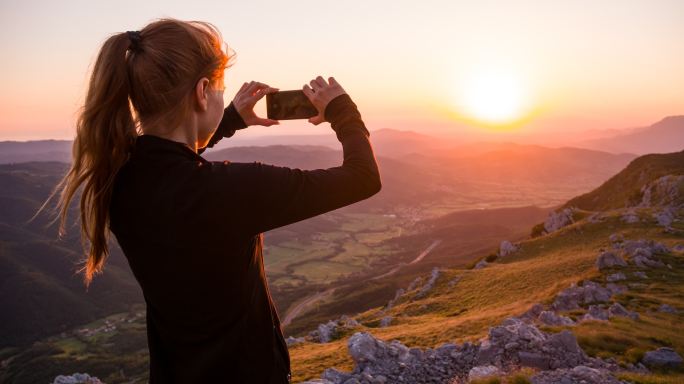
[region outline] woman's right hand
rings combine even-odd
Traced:
[[[329,102],[338,96],[347,93],[334,78],[329,76],[328,83],[319,75],[308,84],[303,86],[303,92],[308,98],[318,111],[318,115],[310,118],[307,120],[312,124],[317,125],[325,121],[325,109]]]

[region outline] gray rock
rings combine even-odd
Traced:
[[[633,275],[638,278],[645,279],[649,278],[648,277],[645,272],[639,271],[635,272],[634,271]]]
[[[632,209],[627,209],[621,218],[622,221],[629,224],[636,223],[640,222],[640,219],[637,213]]]
[[[658,308],[658,312],[669,313],[674,314],[678,313],[677,309],[667,304],[663,304]]]
[[[680,193],[684,184],[684,175],[665,175],[643,186],[641,190],[642,194],[642,200],[638,206],[649,207],[657,206],[666,207],[671,206],[679,201]]]
[[[582,317],[582,321],[591,320],[598,320],[605,321],[609,319],[609,315],[608,310],[603,307],[599,305],[590,305],[588,310],[586,314]]]
[[[307,340],[303,337],[297,337],[289,336],[284,340],[286,340],[286,344],[289,346],[291,346],[305,342]]]
[[[489,264],[484,260],[482,260],[476,264],[473,269],[480,269],[484,268]]]
[[[393,318],[391,317],[393,316],[384,316],[380,321],[380,327],[388,327],[391,323]]]
[[[610,268],[619,267],[623,267],[627,266],[627,264],[622,257],[610,251],[606,251],[601,253],[597,259],[596,264],[599,270],[602,270]]]
[[[448,282],[448,286],[449,288],[453,288],[461,279],[461,276],[456,276]]]
[[[553,309],[557,311],[565,311],[579,309],[581,304],[589,304],[609,301],[613,294],[608,288],[604,287],[597,283],[592,281],[585,281],[580,287],[574,284],[570,287],[560,292],[556,297],[552,306]]]
[[[418,286],[422,281],[422,277],[416,277],[408,286],[406,291],[409,292],[417,288]]]
[[[654,214],[654,217],[659,225],[668,228],[670,228],[675,219],[674,210],[670,207],[668,207]]]
[[[544,324],[548,325],[557,326],[570,326],[576,324],[573,320],[565,316],[561,316],[552,311],[543,311],[538,315],[538,320]]]
[[[684,252],[684,244],[678,244],[673,247],[673,250],[680,253]]]
[[[647,366],[654,368],[676,368],[680,366],[683,362],[682,357],[678,355],[676,351],[671,348],[663,347],[656,350],[647,352],[645,353],[642,362]]]
[[[490,365],[486,366],[481,366],[473,367],[469,372],[468,376],[468,380],[472,380],[479,379],[499,375],[500,373],[499,369],[496,366]]]
[[[531,379],[532,384],[619,384],[622,382],[617,379],[606,369],[597,369],[582,365],[568,369],[558,369],[551,371],[543,371],[536,374]]]
[[[550,357],[538,353],[521,351],[517,353],[521,366],[535,368],[545,370],[549,369],[550,365]]]
[[[336,338],[342,331],[353,329],[360,325],[356,320],[346,315],[342,315],[338,320],[331,320],[323,324],[319,324],[316,330],[310,332],[308,336],[315,341],[322,343],[327,343]]]
[[[609,241],[612,243],[618,243],[624,241],[624,237],[623,234],[619,233],[614,233],[609,236]]]
[[[540,303],[536,303],[520,316],[521,319],[529,321],[533,321],[533,320],[537,319],[544,310],[544,306]]]
[[[400,298],[404,295],[405,291],[403,288],[399,288],[395,293],[395,294],[394,298],[390,300],[384,309],[384,311],[386,311],[392,308]]]
[[[52,384],[103,384],[97,377],[91,376],[86,373],[75,373],[72,375],[59,375],[53,380]]]
[[[637,312],[629,311],[623,306],[619,303],[614,303],[608,308],[609,317],[617,316],[633,318],[631,319],[635,320],[639,320],[639,316]]]
[[[351,378],[351,374],[339,371],[334,368],[328,368],[324,370],[322,375],[322,379],[334,383],[334,384],[343,383]]]
[[[431,272],[431,276],[427,282],[416,295],[415,297],[417,298],[421,298],[426,296],[429,291],[433,288],[437,280],[440,275],[440,271],[439,268],[435,267]]]
[[[560,211],[556,212],[554,211],[549,214],[544,224],[545,233],[551,233],[560,229],[574,222],[573,213],[577,209],[573,207],[571,208],[566,208]]]
[[[612,274],[611,274],[606,277],[606,281],[610,282],[614,282],[619,281],[626,280],[626,277],[624,273],[620,272]]]
[[[505,240],[501,242],[498,254],[499,254],[500,257],[505,257],[510,255],[518,250],[518,247],[512,244],[510,241]]]

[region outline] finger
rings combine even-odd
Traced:
[[[278,120],[266,119],[261,118],[258,120],[258,124],[263,126],[267,126],[278,125],[280,124]]]
[[[326,86],[327,84],[325,80],[322,76],[320,76],[320,75],[316,77],[316,81],[322,86]]]
[[[314,95],[314,93],[312,89],[307,85],[305,84],[302,89],[302,90],[304,93],[309,99],[311,101]]]
[[[334,85],[339,86],[339,84],[334,77],[329,77],[328,81],[330,85]]]
[[[249,84],[246,82],[245,82],[238,91],[238,92],[242,92],[243,91],[247,88]]]

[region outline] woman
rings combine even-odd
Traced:
[[[79,186],[84,186],[80,200],[81,231],[88,257],[82,270],[87,288],[94,274],[102,271],[108,252],[109,229],[115,235],[143,292],[147,307],[147,324],[151,383],[287,383],[290,378],[290,361],[277,314],[268,289],[262,258],[263,232],[327,212],[370,197],[381,189],[381,181],[367,130],[354,103],[335,79],[318,77],[302,88],[320,114],[308,120],[316,125],[328,120],[343,148],[343,165],[329,169],[303,170],[257,163],[209,162],[199,155],[205,148],[251,125],[274,125],[279,122],[258,117],[253,110],[256,102],[276,89],[257,82],[245,83],[227,108],[223,103],[223,76],[232,56],[223,52],[221,35],[210,23],[160,19],[140,30],[117,34],[107,39],[98,55],[89,84],[85,104],[79,116],[71,169],[54,191],[59,193],[60,236],[63,232],[68,206]]]

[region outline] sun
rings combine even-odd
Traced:
[[[507,70],[491,69],[481,69],[469,75],[462,80],[457,87],[457,106],[459,114],[470,120],[474,120],[482,125],[494,127],[500,127],[509,126],[525,117],[529,108],[529,94],[521,77]]]

